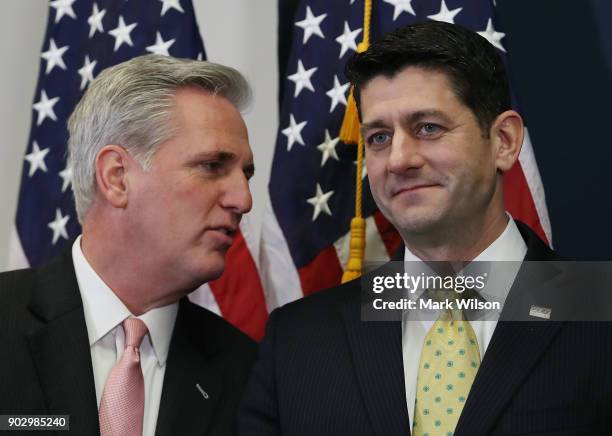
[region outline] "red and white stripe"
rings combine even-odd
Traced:
[[[256,263],[252,255],[254,243],[249,221],[246,215],[241,222],[240,229],[226,255],[225,270],[224,274],[217,280],[204,284],[189,296],[190,300],[218,314],[254,339],[258,340],[262,338],[268,315],[264,293]]]

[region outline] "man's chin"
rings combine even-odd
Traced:
[[[221,277],[225,269],[225,256],[220,254],[216,256],[208,256],[204,259],[200,260],[197,264],[193,265],[193,276],[197,277],[198,281],[202,284],[215,280]]]
[[[218,279],[222,276],[225,269],[225,267],[224,262],[220,267],[216,268],[212,268],[206,271],[205,274],[206,282],[214,281],[214,280]]]
[[[392,220],[393,225],[403,234],[404,233],[416,235],[425,235],[434,232],[439,226],[439,219],[431,214],[412,214],[408,216],[402,216],[397,220]]]

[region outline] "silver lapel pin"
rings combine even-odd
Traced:
[[[209,399],[209,396],[207,392],[203,390],[203,388],[197,382],[196,387],[205,399]]]
[[[530,316],[537,317],[544,319],[550,319],[551,314],[552,310],[549,308],[541,307],[533,305],[532,304],[529,314]]]

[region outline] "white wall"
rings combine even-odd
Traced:
[[[267,186],[277,125],[277,86],[278,80],[276,50],[277,44],[277,17],[276,0],[193,0],[197,17],[209,60],[235,67],[245,75],[254,89],[254,103],[245,116],[255,157],[256,174],[251,183],[254,199],[254,208],[250,215],[254,230],[259,231],[267,195]],[[0,57],[2,64],[0,71],[0,270],[6,269],[8,254],[8,240],[14,219],[23,159],[30,126],[31,108],[38,73],[40,54],[46,25],[48,2],[41,0],[3,1],[0,17]]]
[[[12,227],[15,212],[23,159],[25,153],[30,126],[31,107],[38,73],[40,52],[45,31],[47,14],[47,3],[39,0],[22,0],[16,1],[4,2],[0,19],[0,57],[2,64],[0,71],[0,247],[0,270],[4,270],[7,263],[9,233]]]
[[[254,97],[253,104],[245,116],[255,160],[256,172],[251,184],[254,208],[248,216],[256,233],[254,240],[258,242],[263,214],[268,195],[267,187],[272,160],[278,122],[277,4],[277,0],[193,0],[196,14],[209,60],[235,67],[245,75],[253,87]]]

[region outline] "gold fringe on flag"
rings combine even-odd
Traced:
[[[351,90],[345,114],[339,136],[341,141],[347,144],[357,144],[356,194],[355,203],[355,216],[351,221],[351,230],[349,246],[349,258],[342,277],[342,283],[358,278],[362,273],[366,241],[365,236],[365,229],[366,225],[365,220],[362,216],[362,181],[364,150],[364,141],[360,133],[360,125],[355,100],[353,96],[353,90]],[[364,13],[363,38],[357,49],[358,54],[365,51],[369,48],[372,5],[372,0],[365,0],[364,5]]]
[[[339,136],[340,140],[346,144],[357,144],[360,136],[360,126],[355,99],[354,100],[352,86],[351,88],[346,109],[342,124],[340,129]]]

